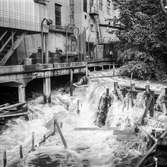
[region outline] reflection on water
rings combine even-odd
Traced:
[[[62,131],[68,144],[68,149],[64,150],[61,140],[58,134],[49,138],[38,150],[27,155],[25,159],[24,164],[19,166],[30,167],[62,167],[66,166],[77,167],[98,167],[131,166],[135,166],[136,160],[143,154],[146,149],[146,144],[143,139],[143,134],[135,135],[134,132],[134,125],[140,118],[143,112],[143,108],[139,107],[140,105],[133,108],[123,109],[123,105],[119,102],[115,100],[108,114],[107,121],[106,130],[99,130],[94,124],[99,98],[108,86],[112,92],[113,88],[113,82],[109,79],[97,79],[93,82],[90,82],[89,86],[81,89],[79,88],[75,90],[74,97],[70,97],[70,96],[57,91],[52,93],[52,104],[48,105],[40,104],[42,97],[41,97],[29,102],[29,104],[31,111],[31,120],[27,121],[21,118],[8,122],[8,129],[4,131],[0,138],[1,151],[8,150],[8,159],[12,160],[19,157],[18,151],[19,145],[23,145],[24,153],[31,149],[31,140],[32,132],[35,132],[35,143],[37,144],[46,133],[51,129],[53,129],[53,120],[56,119],[60,122],[63,122]],[[77,114],[77,104],[78,98],[80,101],[80,115]],[[89,128],[95,130],[76,130],[76,128]],[[113,131],[112,128],[118,129]],[[1,156],[2,158],[2,151]]]

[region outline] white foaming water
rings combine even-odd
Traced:
[[[142,140],[138,139],[134,141],[127,141],[126,145],[121,141],[116,140],[117,136],[113,135],[113,131],[104,131],[100,130],[90,131],[76,131],[73,129],[80,127],[95,127],[94,122],[100,97],[107,87],[112,91],[113,89],[113,82],[109,79],[97,79],[96,82],[91,82],[87,88],[83,88],[83,90],[77,92],[73,98],[66,94],[61,94],[61,92],[52,92],[52,105],[46,105],[40,104],[42,98],[40,97],[33,101],[29,102],[30,107],[34,112],[32,117],[33,119],[29,121],[26,121],[20,118],[15,120],[8,123],[9,128],[0,136],[0,140],[1,150],[7,150],[8,158],[12,160],[18,157],[18,149],[19,145],[23,145],[25,150],[30,150],[31,146],[31,140],[32,132],[35,132],[35,143],[39,143],[44,134],[53,129],[53,120],[56,119],[63,122],[63,126],[62,130],[67,141],[68,147],[70,152],[75,152],[79,160],[87,159],[89,162],[91,167],[101,166],[102,167],[110,167],[115,164],[115,161],[121,161],[122,157],[126,158],[130,157],[134,157],[140,155],[144,149],[145,144]],[[107,123],[107,127],[115,127],[119,129],[124,129],[133,127],[137,120],[139,120],[143,112],[143,109],[136,107],[128,109],[123,109],[123,104],[115,100],[114,103],[110,109],[108,114]],[[57,134],[49,140],[44,147],[44,149],[39,151],[39,153],[44,154],[48,154],[54,150],[56,155],[57,149],[63,150],[62,144]],[[82,104],[82,107],[80,109],[80,115],[76,114],[77,107],[76,107],[78,98]],[[133,144],[137,142],[141,149],[133,147],[128,149],[129,144]],[[34,157],[29,159],[32,159],[37,156],[31,156]]]

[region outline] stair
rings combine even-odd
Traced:
[[[8,31],[1,32],[0,37],[0,66],[4,66],[12,55],[13,55],[14,52],[18,47],[21,43],[24,38],[24,33],[22,32],[12,31],[8,30]]]

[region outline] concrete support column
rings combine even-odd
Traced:
[[[43,80],[43,91],[44,103],[51,103],[51,81],[50,77],[45,77]]]
[[[18,97],[19,103],[25,103],[26,101],[25,90],[25,86],[23,85],[19,85],[18,88]]]

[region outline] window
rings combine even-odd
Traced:
[[[83,0],[83,11],[86,12],[87,12],[87,0]]]
[[[102,10],[103,8],[103,0],[99,0],[99,9]]]
[[[55,25],[60,26],[61,24],[61,5],[59,4],[55,4]]]

